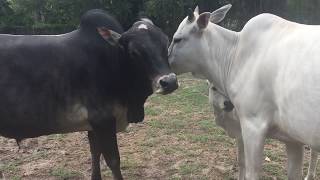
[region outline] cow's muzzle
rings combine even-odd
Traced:
[[[227,112],[231,112],[234,108],[234,106],[231,101],[227,100],[229,101],[224,101],[224,106],[223,110]]]
[[[177,74],[171,73],[170,74],[162,76],[157,80],[156,86],[157,88],[155,92],[161,94],[168,94],[172,92],[178,88],[178,83],[176,75]]]

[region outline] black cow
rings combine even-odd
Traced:
[[[82,16],[80,28],[70,33],[59,35],[0,35],[0,135],[5,137],[14,138],[18,141],[23,139],[56,133],[63,133],[79,131],[88,131],[92,161],[92,179],[101,179],[99,162],[102,153],[115,179],[122,179],[116,133],[125,129],[130,122],[141,122],[144,118],[144,103],[149,95],[156,91],[163,94],[171,93],[178,87],[176,76],[170,71],[167,59],[168,38],[163,32],[149,21],[138,21],[125,33],[118,22],[104,11],[100,10],[91,10]]]

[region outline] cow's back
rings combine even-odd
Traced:
[[[78,31],[75,31],[64,35],[54,36],[24,36],[0,35],[0,77],[0,120],[1,124],[0,131],[1,135],[12,137],[18,136],[25,137],[31,137],[50,133],[58,131],[61,124],[60,120],[73,106],[84,105],[89,101],[88,95],[100,97],[102,102],[107,94],[112,95],[112,80],[119,76],[113,72],[118,72],[117,57],[111,57],[117,55],[115,50],[112,54],[105,46],[97,46],[89,39]],[[95,94],[102,90],[106,91],[102,94]]]
[[[303,25],[291,22],[270,14],[262,14],[249,21],[242,31],[239,46],[236,62],[238,69],[233,73],[237,75],[231,88],[238,90],[237,101],[242,104],[238,107],[244,107],[243,112],[264,114],[282,131],[300,142],[306,142],[311,145],[320,142],[320,137],[319,133],[315,133],[320,127],[320,83],[320,53],[320,26]]]

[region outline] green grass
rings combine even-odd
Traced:
[[[19,170],[19,166],[22,162],[20,160],[16,160],[11,162],[10,162],[4,165],[1,165],[0,167],[0,171],[4,172],[4,173],[17,171]]]
[[[275,163],[267,163],[263,168],[264,173],[268,174],[268,176],[273,176],[280,180],[281,179],[286,179],[285,172],[284,173],[283,168],[281,164]],[[266,175],[264,178],[268,178]]]
[[[204,119],[204,120],[199,121],[199,125],[201,129],[209,133],[210,133],[217,130],[217,127],[216,127],[213,119],[207,119],[209,120]]]
[[[188,163],[181,165],[179,168],[179,173],[183,176],[195,174],[199,174],[204,167],[205,166],[195,163]]]
[[[61,166],[62,167],[53,168],[50,173],[53,176],[57,177],[59,179],[64,180],[72,178],[76,178],[76,177],[80,176],[80,173],[73,171]]]
[[[13,175],[12,180],[21,180],[23,178],[19,176],[14,176]]]

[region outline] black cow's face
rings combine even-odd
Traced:
[[[121,35],[111,30],[104,28],[98,28],[99,34],[108,42],[112,45],[119,46],[123,51],[123,69],[126,79],[126,85],[127,91],[125,96],[128,108],[128,122],[138,122],[143,120],[144,116],[144,105],[146,98],[154,92],[162,94],[167,94],[172,92],[179,87],[178,86],[176,75],[170,69],[168,61],[168,44],[169,42],[167,36],[157,27],[150,21],[138,21],[130,29]]]
[[[117,45],[124,49],[124,53],[127,54],[130,61],[129,63],[133,65],[135,69],[142,73],[149,78],[154,93],[167,94],[172,92],[179,87],[178,86],[176,75],[172,72],[169,66],[168,59],[168,47],[169,43],[168,38],[164,33],[149,20],[143,20],[137,22],[127,31],[121,35],[111,30],[104,28],[98,28],[98,31],[102,37],[112,45]]]
[[[130,29],[121,36],[119,40],[119,44],[123,47],[126,53],[128,54],[130,62],[138,71],[143,72],[149,78],[153,91],[157,93],[166,94],[173,92],[178,86],[177,79],[175,74],[171,72],[168,61],[167,51],[169,42],[167,37],[160,29],[155,26],[150,22],[144,21],[139,21],[133,25]]]

